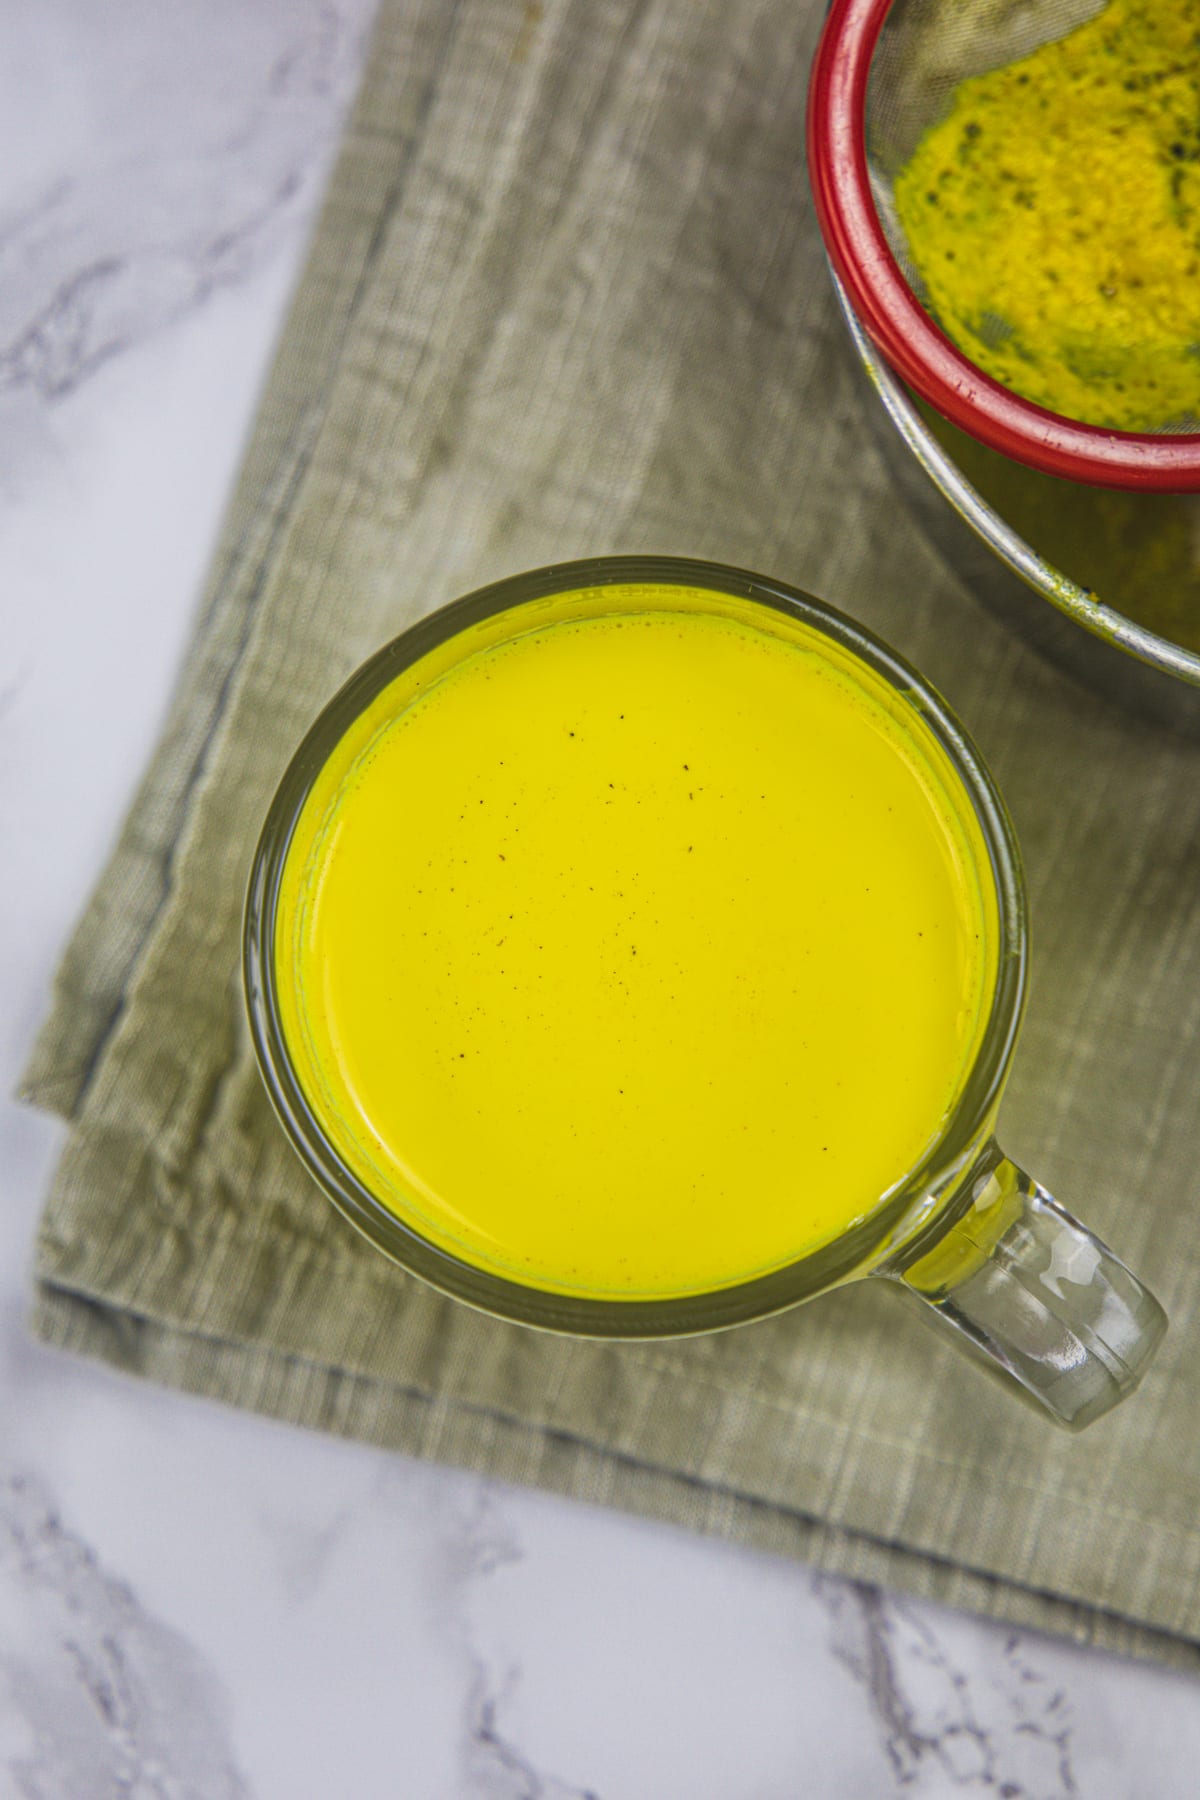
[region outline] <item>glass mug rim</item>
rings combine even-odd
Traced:
[[[558,1332],[601,1338],[647,1338],[689,1335],[723,1328],[780,1312],[873,1267],[899,1242],[919,1239],[928,1221],[942,1231],[960,1190],[970,1202],[968,1173],[989,1132],[1015,1049],[1027,989],[1027,907],[1020,855],[1007,809],[981,755],[957,717],[925,677],[864,625],[790,584],[715,562],[671,556],[639,555],[573,560],[509,576],[450,602],[415,623],[368,658],[324,706],[296,749],[275,791],[253,856],[243,918],[242,974],[253,1045],[269,1098],[296,1153],[329,1200],[378,1250],[443,1293],[503,1319]],[[921,719],[944,751],[982,833],[995,885],[999,942],[988,1019],[958,1100],[922,1159],[834,1240],[769,1273],[738,1284],[670,1298],[625,1300],[563,1294],[523,1284],[473,1264],[425,1238],[388,1208],[343,1161],[321,1126],[296,1074],[282,1028],[275,965],[275,925],[281,880],[295,827],[314,781],[354,721],[397,676],[430,652],[484,620],[560,594],[636,585],[701,588],[788,615],[829,638],[880,677]]]

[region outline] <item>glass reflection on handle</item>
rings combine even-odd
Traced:
[[[1076,1430],[1095,1420],[1135,1389],[1167,1326],[1166,1315],[1156,1299],[1100,1240],[1086,1229],[992,1143],[971,1175],[971,1203],[931,1245],[927,1236],[876,1271],[918,1295],[937,1320],[1007,1373],[1060,1424]]]

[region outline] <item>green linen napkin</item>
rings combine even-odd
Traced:
[[[1200,748],[1123,719],[1070,687],[981,612],[911,526],[872,450],[809,204],[802,152],[806,73],[823,10],[818,0],[386,0],[361,94],[276,362],[166,732],[99,887],[67,952],[24,1091],[72,1125],[37,1241],[34,1328],[42,1338],[147,1376],[319,1427],[683,1523],[1107,1647],[1200,1667],[1200,1458],[1197,1453],[1200,1259],[1194,1204],[1200,1137]],[[1137,1396],[1079,1438],[1059,1434],[980,1376],[885,1291],[858,1285],[772,1321],[689,1342],[621,1345],[561,1341],[486,1319],[405,1278],[357,1237],[307,1181],[272,1117],[253,1062],[238,984],[239,917],[249,858],[266,803],[300,734],[355,663],[422,613],[485,580],[552,560],[617,550],[684,553],[758,568],[825,596],[883,633],[932,677],[979,739],[1011,804],[1029,867],[1034,949],[1033,1002],[1003,1119],[1005,1144],[1123,1253],[1165,1301],[1174,1326]]]

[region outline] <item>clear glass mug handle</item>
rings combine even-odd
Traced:
[[[1090,1423],[1135,1389],[1166,1328],[1168,1318],[1155,1298],[1111,1251],[992,1143],[971,1174],[968,1210],[952,1209],[951,1221],[933,1243],[926,1234],[873,1273],[898,1282],[923,1301],[935,1319],[1009,1375],[1060,1424],[1076,1430]]]

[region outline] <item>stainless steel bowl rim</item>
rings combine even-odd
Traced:
[[[1200,656],[1146,629],[1110,607],[1042,557],[999,515],[967,480],[948,452],[937,442],[918,413],[903,384],[869,338],[831,266],[830,273],[838,300],[858,355],[895,428],[927,475],[975,532],[1013,572],[1063,614],[1100,639],[1191,686],[1200,688]]]

